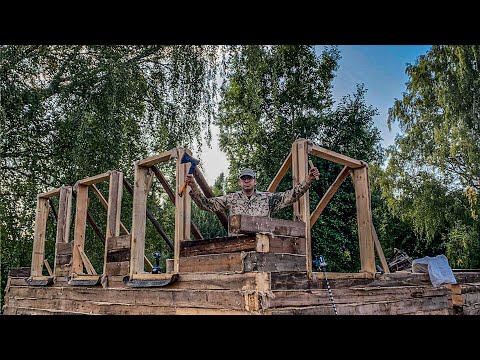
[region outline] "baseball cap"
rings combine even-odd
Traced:
[[[239,178],[241,178],[243,176],[251,176],[252,178],[256,178],[256,174],[255,173],[252,169],[246,168],[245,168],[241,170],[239,174]]]

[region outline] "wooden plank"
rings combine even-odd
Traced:
[[[210,254],[228,253],[244,251],[251,251],[256,249],[256,242],[255,235],[238,235],[240,236],[220,237],[201,240],[203,241],[194,240],[186,241],[182,241],[180,245],[180,256],[184,257],[191,256]]]
[[[309,142],[308,149],[309,153],[324,159],[347,166],[353,169],[363,167],[367,164],[361,160],[357,160],[341,154],[321,147],[313,144]]]
[[[306,272],[275,272],[271,274],[271,284],[272,290],[297,290],[320,289],[327,289],[327,285],[325,280],[321,278],[317,278],[317,273],[312,273],[309,277]],[[333,289],[340,288],[349,288],[355,286],[364,286],[370,284],[373,280],[371,276],[367,278],[364,276],[360,278],[357,277],[353,278],[328,277],[330,287]],[[357,273],[361,275],[372,275],[368,273]],[[328,275],[334,274],[336,273],[328,273]]]
[[[129,248],[131,247],[131,235],[119,235],[121,236],[116,236],[110,237],[107,241],[107,248],[106,246],[107,251]]]
[[[16,268],[10,268],[8,276],[11,277],[29,277],[31,274],[31,267],[18,267]]]
[[[35,220],[34,237],[32,253],[31,276],[41,276],[42,274],[45,246],[46,229],[48,213],[48,198],[37,197],[36,217]]]
[[[69,243],[69,236],[71,220],[72,193],[72,186],[62,186],[60,189],[59,203],[59,207],[57,217],[57,222],[56,243]]]
[[[355,186],[357,217],[358,227],[359,247],[360,251],[361,271],[368,272],[376,272],[374,248],[374,244],[372,226],[372,219],[368,181],[368,176],[367,167],[356,169],[354,169],[354,182]]]
[[[104,173],[89,177],[83,178],[85,179],[78,180],[74,186],[74,188],[76,188],[80,185],[89,186],[100,182],[109,180],[111,171],[109,171]]]
[[[57,257],[61,256],[65,254],[65,249],[69,250],[70,256],[72,252],[72,242],[69,242],[69,237],[71,221],[72,193],[72,187],[68,186],[63,186],[60,188],[59,207],[57,217],[57,228],[55,246],[55,257],[53,274],[57,275],[57,271],[56,267],[61,264],[57,261]]]
[[[137,161],[138,166],[145,167],[149,167],[155,165],[159,163],[165,162],[169,160],[178,156],[177,153],[177,147],[172,149],[164,152],[157,155],[156,155]]]
[[[77,244],[78,249],[78,253],[79,251],[83,263],[89,275],[97,275],[96,271],[95,270],[90,261],[86,255],[83,250],[83,248],[78,245]]]
[[[77,195],[76,198],[76,212],[75,217],[74,240],[73,252],[72,267],[72,272],[78,274],[83,272],[83,261],[80,253],[78,250],[79,248],[83,249],[85,241],[85,237],[86,223],[88,207],[88,186],[80,184],[76,188]]]
[[[68,286],[59,291],[56,287],[41,288],[24,286],[26,287],[16,287],[9,297],[9,301],[22,299],[24,307],[27,303],[31,306],[64,310],[69,309],[61,305],[75,300],[79,305],[87,306],[96,313],[89,304],[125,304],[132,308],[144,306],[158,307],[185,308],[226,309],[234,309],[241,310],[245,308],[244,297],[241,291],[216,289],[212,290],[203,289],[197,290],[187,290],[164,288],[139,288],[105,289],[101,287],[78,287]],[[153,274],[157,275],[167,275],[165,274]]]
[[[56,266],[68,265],[69,266],[71,265],[72,257],[72,253],[64,253],[66,254],[57,255],[55,265]]]
[[[110,175],[109,188],[109,192],[107,212],[106,240],[105,245],[104,252],[104,256],[103,273],[106,273],[107,253],[108,255],[107,246],[107,242],[110,237],[118,237],[120,234],[120,224],[121,206],[123,190],[123,173],[116,171],[112,171]]]
[[[69,242],[65,243],[60,243],[56,244],[57,248],[57,255],[71,255],[73,251],[73,242]]]
[[[104,208],[108,210],[108,204],[106,200],[98,188],[93,184],[90,187],[93,191],[97,198],[104,207]],[[130,233],[123,224],[124,223],[120,222],[120,229],[122,234],[126,234],[129,235]],[[122,184],[123,182],[123,176],[122,178]]]
[[[130,262],[128,261],[120,261],[118,262],[108,262],[106,265],[105,274],[110,277],[111,276],[125,276],[129,274],[129,270]],[[110,286],[110,278],[109,280],[109,288]]]
[[[365,304],[383,302],[389,302],[402,301],[410,299],[422,299],[429,300],[435,297],[446,297],[446,292],[430,287],[395,287],[393,288],[374,288],[352,289],[333,289],[332,291],[335,303],[337,306],[341,304]],[[324,305],[332,304],[327,289],[320,290],[313,290],[307,291],[299,290],[273,291],[274,296],[266,298],[267,307],[307,306]]]
[[[293,254],[305,255],[306,249],[306,239],[303,237],[294,237],[286,236],[274,235],[270,233],[257,233],[256,236],[257,242],[256,251],[259,252],[282,253]]]
[[[108,250],[106,258],[106,263],[115,262],[126,261],[130,261],[130,248],[121,248],[123,249],[109,250]]]
[[[202,255],[191,257],[179,257],[180,269],[182,273],[187,272],[242,272],[243,270],[242,253],[227,253],[223,254]]]
[[[306,226],[305,222],[264,217],[260,217],[245,215],[232,215],[229,219],[229,227],[231,233],[240,234],[248,234],[262,232],[270,232],[276,235],[306,237]]]
[[[298,156],[298,141],[294,141],[292,145],[292,150],[291,148],[292,156],[292,187],[296,186],[300,181],[299,167]],[[301,220],[300,211],[300,204],[298,201],[292,204],[293,208],[293,219],[296,220]]]
[[[56,196],[60,194],[60,192],[61,188],[57,188],[40,194],[38,194],[38,197],[41,198],[47,199]]]
[[[329,202],[343,182],[350,173],[350,167],[345,166],[339,174],[335,180],[320,200],[310,218],[311,227],[313,226]]]
[[[372,234],[374,242],[374,245],[381,263],[384,273],[390,273],[389,267],[385,257],[380,243],[374,226],[372,225]]]
[[[178,156],[176,166],[176,180],[175,203],[175,226],[174,249],[174,272],[179,272],[180,242],[184,240],[190,240],[191,203],[191,196],[179,196],[179,192],[182,186],[190,164],[186,163],[182,164],[181,159],[184,153],[191,155],[187,149],[179,148],[178,151]]]
[[[134,165],[134,192],[133,199],[132,222],[132,229],[130,271],[130,276],[137,273],[141,273],[144,268],[145,244],[146,208],[147,196],[150,189],[150,179],[152,175],[151,169],[139,166],[137,161]]]
[[[306,256],[302,255],[269,253],[247,252],[243,260],[245,272],[254,271],[270,272],[285,271],[306,271],[305,260]]]
[[[290,168],[292,164],[292,151],[290,151],[287,157],[278,171],[274,178],[271,182],[267,189],[268,192],[274,192],[277,188],[283,178],[286,174]]]
[[[306,259],[305,257],[307,271],[312,271],[311,239],[310,207],[309,196],[309,189],[299,200],[300,208],[300,218],[305,224],[305,240],[306,252],[305,250]],[[306,139],[298,139],[298,152],[297,150],[298,161],[299,181],[301,182],[306,180],[309,175],[308,164],[308,144]]]
[[[50,277],[53,276],[53,272],[49,264],[47,259],[44,259],[44,263],[46,267],[48,273]]]

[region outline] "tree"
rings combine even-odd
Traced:
[[[373,120],[376,110],[365,104],[363,87],[359,86],[355,94],[343,98],[337,108],[333,110],[332,83],[340,55],[336,47],[327,48],[318,55],[313,46],[238,46],[231,56],[225,83],[221,90],[221,98],[217,123],[220,129],[220,148],[226,153],[230,164],[227,191],[237,190],[238,170],[243,167],[251,167],[257,171],[259,189],[266,188],[291,150],[292,142],[299,137],[310,139],[319,145],[368,162],[382,161],[379,131],[373,127]],[[339,190],[312,230],[312,255],[326,254],[333,271],[355,271],[359,266],[355,198],[353,187],[346,182]],[[321,178],[310,191],[311,211],[339,173],[342,167],[334,163],[315,158],[314,162],[321,172]],[[289,171],[277,190],[282,191],[291,187],[292,179]],[[273,215],[280,218],[292,219],[292,209],[288,207]]]
[[[0,222],[5,230],[2,234],[2,285],[10,267],[30,265],[37,194],[64,185],[72,185],[79,179],[116,169],[133,181],[133,161],[179,146],[191,146],[209,138],[209,126],[214,114],[216,91],[216,73],[219,47],[213,46],[165,46],[161,45],[143,46],[24,46],[2,45],[0,49]],[[102,244],[88,228],[87,239],[94,238],[90,255],[97,268],[103,257]],[[101,222],[105,210],[93,201],[89,208],[97,222]],[[131,222],[131,207],[123,207],[122,220],[127,224]],[[171,181],[175,168],[166,166],[166,175]],[[152,197],[149,201],[149,208],[162,209]],[[109,189],[101,187],[102,192],[107,193]],[[55,236],[49,232],[48,239]]]
[[[477,234],[479,229],[477,196],[480,189],[480,123],[478,102],[480,94],[479,58],[480,46],[433,46],[427,55],[419,57],[414,65],[407,65],[406,71],[410,79],[402,99],[395,101],[393,106],[389,111],[389,124],[397,121],[404,133],[396,138],[394,145],[388,149],[388,165],[381,177],[381,185],[390,210],[404,221],[410,224],[421,241],[425,253],[447,252],[450,256],[450,262],[457,264],[480,264],[480,257],[474,253],[479,243],[472,234]],[[458,245],[460,234],[464,234],[471,246],[467,247],[463,246],[461,254],[452,250]]]

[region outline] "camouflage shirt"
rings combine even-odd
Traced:
[[[275,193],[254,191],[249,199],[242,191],[227,194],[223,196],[207,198],[201,191],[197,190],[190,193],[192,199],[196,200],[197,205],[204,210],[216,212],[223,212],[226,216],[237,215],[266,216],[270,217],[272,212],[287,206],[299,200],[302,195],[309,189],[310,185],[304,180],[291,189],[284,192],[279,192]]]

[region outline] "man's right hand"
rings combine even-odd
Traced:
[[[191,187],[192,191],[196,191],[197,189],[197,185],[194,178],[193,174],[187,174],[185,180],[190,187]]]

